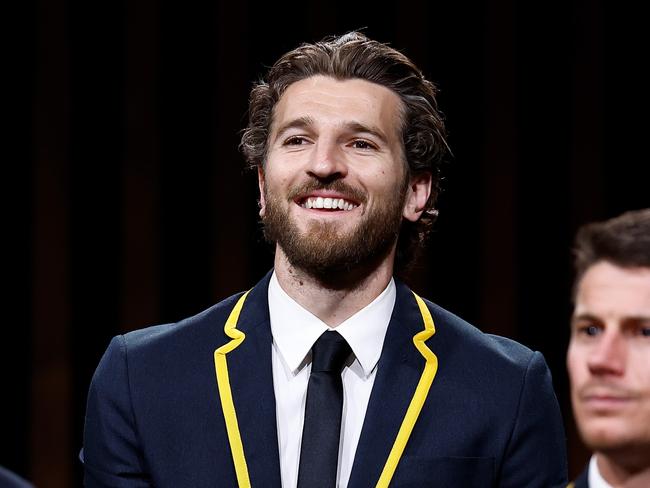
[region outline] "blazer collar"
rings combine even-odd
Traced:
[[[270,271],[250,292],[244,304],[237,326],[247,336],[242,344],[227,355],[230,383],[250,478],[252,486],[281,486],[273,378],[271,364],[272,338],[270,328],[268,308],[268,285],[271,275]],[[425,361],[413,344],[413,336],[423,330],[423,319],[412,293],[406,285],[396,279],[397,296],[379,361],[377,374],[369,402],[348,486],[365,488],[376,485],[388,457],[421,375]]]
[[[423,329],[423,319],[412,293],[404,283],[396,280],[397,296],[378,366],[377,375],[369,401],[348,487],[362,487],[375,486],[381,474],[420,378],[425,361],[413,345],[413,336]]]
[[[227,355],[230,384],[250,479],[252,486],[281,486],[274,390],[271,363],[272,339],[269,322],[268,303],[268,285],[271,275],[270,271],[250,292],[245,302],[237,324],[237,329],[242,331],[246,336],[242,344]]]

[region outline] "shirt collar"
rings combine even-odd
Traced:
[[[330,329],[326,324],[291,298],[281,287],[274,272],[268,286],[269,309],[272,335],[279,352],[292,372],[296,374],[303,364],[314,343],[322,333]],[[378,362],[396,298],[396,286],[392,278],[385,290],[369,304],[335,328],[348,342],[366,377],[371,374]]]
[[[595,454],[591,456],[588,469],[588,483],[590,488],[613,488],[602,476],[599,470],[597,462],[597,457]]]

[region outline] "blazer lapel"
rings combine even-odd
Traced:
[[[397,282],[397,298],[378,365],[377,374],[369,402],[348,486],[352,487],[366,488],[375,486],[380,476],[390,452],[423,370],[425,361],[415,347],[413,341],[413,336],[423,329],[423,320],[411,291],[403,283]]]
[[[252,486],[281,486],[276,417],[271,355],[272,351],[272,339],[269,320],[267,292],[270,272],[249,294],[245,302],[236,327],[247,335],[244,340],[236,349],[227,354],[227,361],[230,384],[247,466]]]

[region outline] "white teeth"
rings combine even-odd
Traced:
[[[352,210],[358,206],[350,202],[348,202],[341,198],[337,198],[325,197],[327,198],[319,197],[309,197],[302,202],[302,207],[309,209],[338,209],[346,211]]]

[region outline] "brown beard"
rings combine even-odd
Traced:
[[[361,220],[355,228],[346,232],[338,231],[336,222],[323,222],[315,219],[309,223],[307,231],[303,234],[283,207],[281,197],[270,194],[266,185],[264,195],[266,204],[263,220],[265,238],[271,243],[277,243],[282,249],[291,265],[308,273],[317,278],[327,281],[335,274],[348,273],[355,270],[371,268],[384,259],[391,251],[399,234],[408,180],[405,178],[392,194],[386,195],[384,206],[376,206],[363,215]],[[287,197],[290,205],[294,205],[295,197],[322,189],[334,190],[359,203],[364,203],[368,200],[366,194],[355,189],[339,180],[324,182],[313,180],[302,187],[292,190]]]

